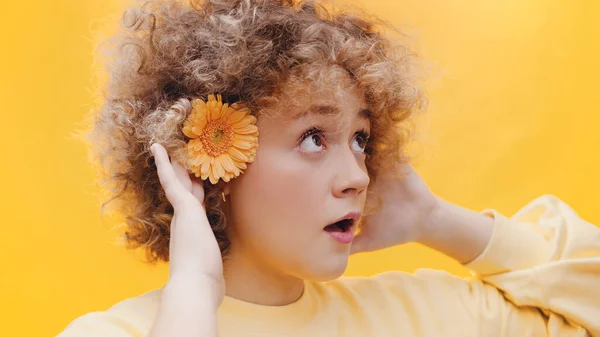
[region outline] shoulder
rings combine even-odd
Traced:
[[[456,324],[455,319],[459,317],[466,322],[473,313],[474,309],[467,307],[465,299],[474,296],[483,289],[480,284],[453,275],[445,271],[429,269],[420,269],[413,273],[397,271],[390,271],[367,277],[344,277],[331,281],[315,285],[316,290],[321,308],[335,317],[342,317],[351,320],[358,316],[370,326],[386,326],[393,331],[415,331],[412,329],[422,329],[415,317],[427,317],[436,321],[436,327],[450,327]],[[439,331],[432,327],[431,335],[438,335]]]
[[[410,302],[414,299],[421,301],[429,294],[440,292],[443,288],[446,291],[455,291],[461,288],[469,288],[468,280],[451,274],[445,271],[430,269],[420,269],[413,273],[409,273],[400,271],[389,271],[366,277],[341,277],[335,280],[326,282],[313,284],[317,292],[330,296],[337,296],[348,299],[358,298],[379,303],[392,300],[395,301],[399,299]]]
[[[104,336],[126,337],[143,336],[147,334],[155,317],[158,307],[161,289],[155,289],[130,298],[125,299],[115,304],[103,311],[97,311],[89,312],[76,318],[68,324],[58,337],[74,337],[85,336],[89,337]]]

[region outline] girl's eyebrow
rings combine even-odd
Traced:
[[[339,109],[335,106],[329,105],[311,105],[308,109],[304,110],[293,117],[293,121],[299,119],[309,114],[324,115],[336,115],[340,113]],[[371,110],[364,108],[358,110],[358,116],[364,119],[369,119],[371,115]]]

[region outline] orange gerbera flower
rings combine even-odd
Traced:
[[[192,104],[192,110],[184,123],[183,133],[190,138],[187,148],[187,153],[192,172],[203,180],[210,179],[211,184],[216,184],[220,178],[227,182],[241,174],[248,164],[254,161],[258,144],[258,130],[255,117],[251,115],[249,109],[238,103],[233,103],[230,107],[227,103],[223,104],[221,95],[214,96],[210,94],[206,102],[200,99],[193,99]]]

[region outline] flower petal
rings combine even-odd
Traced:
[[[253,143],[257,142],[257,137],[250,135],[237,134],[234,136],[234,140],[246,141],[247,142]]]
[[[220,177],[217,167],[221,165],[216,165],[215,163],[210,166],[211,168],[210,172],[209,173],[209,178],[212,184],[216,184],[218,181]],[[222,167],[221,168],[222,170]]]
[[[218,178],[222,177],[225,173],[225,170],[223,166],[222,162],[220,158],[215,158],[215,162],[214,165],[212,165],[213,170],[212,171]]]
[[[208,96],[207,107],[207,117],[208,121],[212,121],[216,119],[219,114],[220,116],[220,110],[222,106],[222,103],[216,100],[215,99],[215,95],[211,94]]]
[[[193,133],[194,133],[199,136],[200,135],[201,135],[203,131],[206,126],[208,121],[204,118],[201,119],[196,121],[195,125],[193,125],[191,129]]]
[[[197,155],[193,155],[192,160],[191,158],[190,163],[194,166],[199,166],[201,162],[200,158],[200,154],[195,154]]]
[[[223,154],[220,156],[219,157],[224,168],[227,172],[232,172],[237,171],[237,167],[235,166],[234,162],[231,157],[227,154]]]
[[[250,124],[255,124],[257,120],[255,119],[257,118],[251,115],[248,115],[236,122],[231,124],[233,128],[242,128]]]
[[[247,168],[247,164],[244,162],[234,161],[236,162],[234,162],[236,166],[240,169],[242,169],[242,170]]]
[[[230,108],[228,103],[224,103],[221,108],[219,112],[219,119],[224,118],[225,118],[229,113]]]
[[[192,102],[192,111],[196,112],[197,113],[201,113],[206,111],[206,103],[201,99],[194,99]]]
[[[245,126],[245,127],[234,129],[236,134],[253,134],[257,132],[258,131],[258,127],[250,124],[250,125]]]
[[[247,161],[245,162],[250,163],[254,162],[254,161],[256,157],[256,153],[255,151],[253,152],[249,155],[249,156]]]
[[[214,120],[213,116],[213,112],[214,108],[212,105],[212,102],[209,102],[210,105],[207,106],[206,117],[207,121],[209,122]]]
[[[195,138],[199,136],[193,132],[192,129],[192,125],[190,122],[186,121],[185,121],[183,126],[182,131],[188,138]]]
[[[201,164],[200,170],[201,174],[205,176],[209,174],[211,170],[210,169],[210,162],[209,158],[204,158],[208,160],[204,160]]]
[[[241,109],[243,110],[238,110],[233,112],[228,116],[227,121],[232,124],[236,123],[243,119],[249,112],[249,110],[247,109]]]
[[[203,153],[199,153],[194,159],[193,165],[194,163],[194,165],[199,167],[205,162],[209,161],[209,157],[206,153],[202,152]]]
[[[238,140],[236,136],[236,139],[234,139],[233,145],[239,149],[243,149],[245,150],[250,149],[255,145],[251,142],[239,139]]]
[[[190,146],[192,151],[194,152],[198,152],[203,151],[203,145],[199,138],[195,138],[197,139],[190,140]]]
[[[217,108],[213,110],[213,120],[216,120],[221,119],[224,111],[223,110],[227,104],[228,103],[226,103],[222,105],[217,107]]]
[[[235,109],[230,106],[227,105],[229,104],[224,104],[224,106],[222,110],[221,117],[222,118],[228,118],[232,113],[236,111],[236,109]]]
[[[187,146],[187,150],[189,154],[193,156],[195,153],[203,150],[201,141],[197,138],[194,138],[189,140]]]
[[[246,154],[239,150],[235,147],[230,147],[227,153],[230,155],[232,159],[239,161],[243,161],[244,162],[248,160],[248,158]]]

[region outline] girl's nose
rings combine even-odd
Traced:
[[[361,158],[351,151],[347,151],[337,164],[337,171],[338,173],[333,184],[333,192],[336,197],[341,198],[351,195],[359,194],[366,190],[369,184],[370,180],[363,157]]]

